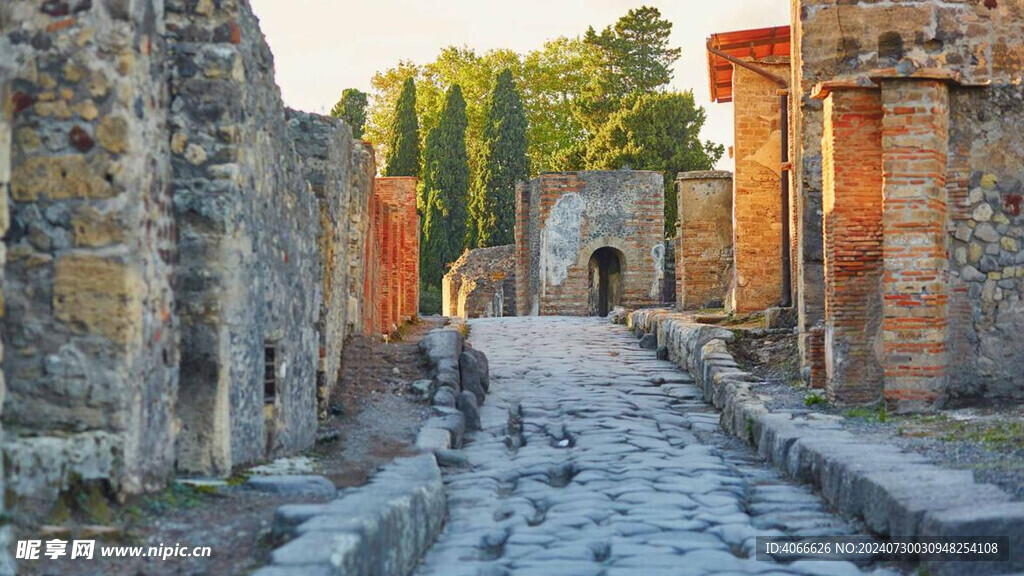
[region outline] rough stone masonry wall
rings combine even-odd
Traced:
[[[733,212],[734,287],[732,293],[732,309],[739,313],[757,312],[779,304],[781,297],[782,267],[781,134],[779,84],[745,68],[734,66],[733,79],[733,93],[735,116],[735,164]],[[776,75],[785,75],[788,70],[788,62],[780,63],[766,60],[757,62],[758,66]]]
[[[346,260],[350,253],[345,249],[349,231],[350,220],[348,216],[352,191],[349,185],[353,140],[350,128],[337,119],[288,109],[287,113],[289,133],[305,168],[305,177],[317,198],[319,210],[319,224],[318,253],[323,284],[321,304],[317,326],[319,341],[317,380],[317,396],[320,415],[325,416],[331,392],[339,383],[342,348],[347,336],[349,305],[348,277],[349,267]]]
[[[950,221],[947,226],[951,273],[949,355],[951,394],[958,396],[983,394],[995,397],[1024,397],[1024,345],[1018,335],[1024,334],[1024,164],[1024,97],[1019,86],[1005,84],[981,90],[968,88],[950,90],[950,131],[949,172],[946,180],[950,207]]]
[[[370,247],[371,205],[374,200],[374,179],[376,167],[372,146],[363,142],[357,142],[350,152],[348,226],[348,233],[344,248],[347,271],[348,292],[348,309],[346,315],[349,333],[362,333],[364,329],[364,319],[368,317],[371,306],[367,304],[365,297],[365,289],[369,272],[367,256]]]
[[[6,246],[3,240],[9,226],[9,220],[7,204],[11,167],[11,156],[10,97],[4,84],[0,81],[0,321],[2,321],[4,312],[3,288],[4,268],[6,257]],[[14,568],[8,551],[11,539],[11,526],[5,522],[0,528],[0,574],[14,574]],[[2,368],[4,351],[2,339],[0,339],[0,415],[2,415],[3,401],[7,391]],[[0,494],[5,494],[4,468],[3,459],[0,457]],[[7,78],[7,68],[11,63],[0,64],[0,78]],[[7,515],[7,504],[0,499],[0,514]],[[3,429],[0,425],[0,446],[3,442]],[[0,40],[0,48],[7,49],[7,45]]]
[[[317,251],[319,209],[289,137],[279,91],[274,81],[273,59],[249,5],[245,1],[195,2],[172,0],[166,4],[168,35],[172,56],[171,146],[173,155],[175,207],[179,225],[180,265],[176,287],[182,319],[182,375],[178,415],[183,425],[178,441],[178,467],[200,473],[225,473],[233,467],[311,444],[316,426],[315,384],[319,347],[315,327],[321,304],[321,268]],[[272,394],[265,394],[265,377],[274,379]],[[265,374],[265,360],[272,358],[270,367]]]
[[[511,316],[516,314],[515,295],[515,245],[505,245],[467,251],[453,265],[442,281],[442,314],[467,318]]]
[[[622,292],[620,305],[629,309],[660,304],[664,276],[664,187],[659,172],[627,171],[592,171],[543,174],[529,183],[529,207],[528,230],[522,239],[517,233],[517,246],[526,243],[529,247],[529,265],[518,264],[529,271],[525,294],[517,292],[516,300],[520,308],[541,315],[588,315],[589,261],[596,250],[608,246],[617,252],[622,269]]]
[[[165,127],[167,100],[163,66],[166,54],[161,3],[37,2],[10,0],[0,5],[0,57],[9,73],[0,78],[4,109],[11,119],[10,223],[4,279],[4,368],[7,391],[4,409],[7,488],[17,506],[50,499],[73,480],[107,479],[118,491],[132,493],[161,486],[174,462],[173,406],[177,391],[178,342],[171,284],[174,236]]]
[[[676,178],[676,190],[678,197],[678,246],[675,252],[676,303],[679,311],[709,307],[721,307],[727,298],[732,274],[733,255],[732,244],[732,174],[724,171],[681,172]]]

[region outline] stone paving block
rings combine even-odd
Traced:
[[[253,476],[246,481],[245,486],[252,490],[290,496],[333,496],[337,494],[337,490],[333,483],[323,476],[311,475],[280,475],[276,476]]]

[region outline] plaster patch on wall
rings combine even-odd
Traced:
[[[752,155],[744,159],[754,162],[773,172],[776,176],[781,178],[781,132],[773,129],[768,138],[758,150]]]
[[[664,277],[665,243],[659,243],[652,246],[651,253],[654,269],[654,276],[650,292],[650,297],[655,298],[659,297],[661,290],[661,282]]]
[[[569,267],[573,266],[578,256],[580,245],[582,214],[586,204],[578,193],[568,193],[559,198],[548,217],[541,238],[541,252],[542,288],[548,285],[557,286],[562,284],[568,276]]]

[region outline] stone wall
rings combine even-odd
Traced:
[[[273,57],[246,1],[138,0],[131,2],[31,2],[18,0],[0,3],[0,232],[7,244],[0,251],[0,327],[4,355],[0,394],[4,401],[3,480],[15,515],[46,513],[58,493],[95,480],[121,495],[162,488],[172,472],[226,475],[237,466],[300,450],[312,444],[317,422],[317,393],[324,399],[336,383],[345,336],[365,327],[372,334],[415,313],[418,239],[413,179],[405,179],[384,200],[387,178],[375,189],[376,166],[369,144],[353,142],[349,128],[336,120],[284,109],[274,78]],[[387,292],[390,317],[378,316],[381,295]],[[385,229],[370,222],[386,214]]]
[[[289,137],[284,108],[274,78],[273,58],[250,8],[246,2],[198,3],[172,1],[167,4],[168,37],[172,56],[171,89],[171,117],[175,204],[179,228],[180,262],[176,286],[182,321],[182,376],[178,414],[183,424],[178,443],[178,466],[197,473],[225,473],[235,466],[309,445],[315,432],[315,385],[319,345],[315,327],[321,310],[322,270],[317,252],[320,209]]]
[[[516,280],[524,292],[517,291],[516,299],[519,310],[542,315],[591,315],[595,313],[591,284],[596,275],[591,272],[591,259],[599,249],[608,248],[614,255],[621,273],[615,305],[636,308],[660,303],[664,278],[664,259],[663,220],[664,187],[659,172],[628,171],[592,171],[542,174],[523,188],[517,201],[517,212],[526,217],[524,224],[517,224],[517,279],[522,272],[528,278]],[[522,197],[528,191],[529,199]]]
[[[871,151],[848,152],[859,144],[833,131],[816,147],[813,136],[823,119],[807,99],[794,101],[801,134],[795,135],[798,179],[804,186],[796,198],[812,197],[813,165],[807,158],[822,157],[826,182],[831,169],[836,195],[830,201],[826,183],[825,220],[843,221],[842,198],[859,189],[881,206],[876,218],[869,218],[872,241],[858,245],[854,234],[825,232],[826,337],[822,347],[833,393],[851,381],[835,372],[837,360],[851,355],[865,360],[856,368],[857,390],[850,402],[883,396],[902,409],[926,409],[954,396],[983,394],[992,397],[1023,396],[1024,386],[1020,378],[1024,348],[1014,336],[1020,329],[1022,290],[1020,226],[1021,121],[1019,84],[1024,74],[1024,52],[1021,48],[1023,3],[1019,0],[977,3],[924,0],[897,3],[850,2],[842,4],[805,0],[792,4],[800,32],[794,47],[794,71],[804,94],[821,98],[838,110],[840,101],[862,100],[856,123],[873,117],[880,138]],[[832,296],[843,292],[846,281],[836,273],[844,259],[863,267],[850,276],[861,288],[845,307]],[[838,337],[843,318],[856,318],[858,334],[854,340]],[[836,166],[845,153],[860,155],[854,172],[844,174]],[[879,282],[874,284],[864,275],[870,263],[881,265]],[[881,177],[873,180],[863,168],[867,164],[880,165]],[[839,118],[824,118],[843,131],[855,126]],[[815,336],[807,321],[800,324],[808,343]],[[813,236],[812,226],[803,220],[802,237]],[[802,291],[813,292],[812,283],[801,277]],[[876,365],[882,376],[859,374]],[[805,362],[812,368],[818,360],[808,355]]]
[[[9,220],[7,204],[8,199],[11,163],[11,146],[10,105],[11,99],[4,85],[0,82],[0,323],[4,315],[3,283],[6,254],[6,246],[3,240],[9,226]],[[11,526],[5,522],[0,528],[0,574],[14,574],[14,568],[8,551],[11,539]],[[2,367],[4,351],[2,339],[0,339],[0,414],[2,414],[3,402],[6,392],[6,387]],[[0,494],[5,494],[5,477],[3,459],[0,457]],[[7,68],[12,62],[0,63],[0,78],[7,77]],[[7,515],[7,503],[0,500],[0,514]],[[0,49],[10,50],[4,42],[0,41]],[[3,442],[3,429],[0,425],[0,446]]]
[[[759,312],[769,307],[778,305],[781,299],[782,271],[781,131],[779,85],[771,80],[745,68],[733,66],[733,98],[735,114],[735,164],[733,213],[734,285],[732,293],[732,309],[739,313]],[[757,61],[756,65],[774,74],[784,76],[788,70],[788,62],[775,58]]]
[[[1024,189],[1024,98],[1019,87],[1005,84],[982,90],[951,88],[949,97],[950,111],[949,170],[946,183],[949,199],[950,220],[947,225],[950,278],[949,340],[950,390],[953,396],[987,395],[997,397],[1024,398],[1024,347],[1017,335],[1024,334]]]
[[[110,7],[96,3],[34,2],[15,0],[0,5],[0,58],[8,71],[0,80],[11,120],[10,226],[4,275],[4,368],[7,391],[4,409],[7,488],[18,506],[50,499],[73,480],[108,480],[117,491],[132,493],[162,486],[174,463],[174,405],[178,381],[178,327],[171,282],[175,252],[168,141],[164,131],[167,118],[166,48],[161,1],[146,0]]]
[[[349,185],[353,141],[350,128],[340,121],[332,118],[288,109],[288,129],[296,150],[303,161],[305,177],[317,199],[319,211],[319,236],[317,245],[322,282],[322,297],[317,325],[318,343],[317,395],[320,414],[325,416],[331,392],[339,383],[342,348],[349,331],[349,301],[348,280],[349,268],[345,258],[353,252],[345,250],[349,235],[351,200],[352,190]]]
[[[468,318],[512,316],[516,314],[515,295],[515,245],[506,245],[467,251],[454,263],[442,281],[442,315]]]
[[[375,308],[367,302],[365,288],[370,284],[368,279],[373,271],[372,267],[374,260],[368,259],[367,255],[372,247],[371,234],[371,210],[374,199],[374,179],[376,171],[376,164],[372,146],[364,142],[357,142],[350,152],[349,187],[348,234],[345,246],[348,288],[347,332],[352,333],[373,333],[373,322],[368,328],[364,322],[371,317],[371,311]]]
[[[679,232],[675,258],[676,303],[679,310],[688,310],[711,307],[721,307],[727,301],[733,266],[733,197],[732,174],[724,171],[699,171],[680,173],[676,180]]]

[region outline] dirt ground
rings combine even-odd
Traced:
[[[40,559],[17,561],[18,574],[33,576],[182,576],[246,574],[265,564],[275,544],[271,531],[275,508],[286,503],[311,503],[331,499],[323,497],[286,497],[247,490],[243,481],[254,469],[239,470],[224,484],[196,487],[176,482],[161,493],[134,497],[121,504],[111,500],[96,486],[84,486],[65,498],[48,517],[30,525],[16,525],[14,540],[42,539]],[[317,444],[303,454],[285,462],[298,462],[312,473],[327,476],[339,489],[363,484],[377,468],[400,455],[408,454],[423,420],[429,415],[429,408],[407,392],[408,384],[426,376],[426,367],[416,345],[426,331],[441,325],[440,318],[429,318],[403,328],[400,339],[385,342],[377,338],[351,337],[344,350],[341,384],[331,398],[328,418],[319,425]],[[128,558],[100,558],[100,547],[143,547],[141,554],[160,546],[211,546],[210,557]],[[97,540],[93,559],[70,559],[71,540]],[[45,556],[47,540],[67,540],[67,555],[55,561]]]

